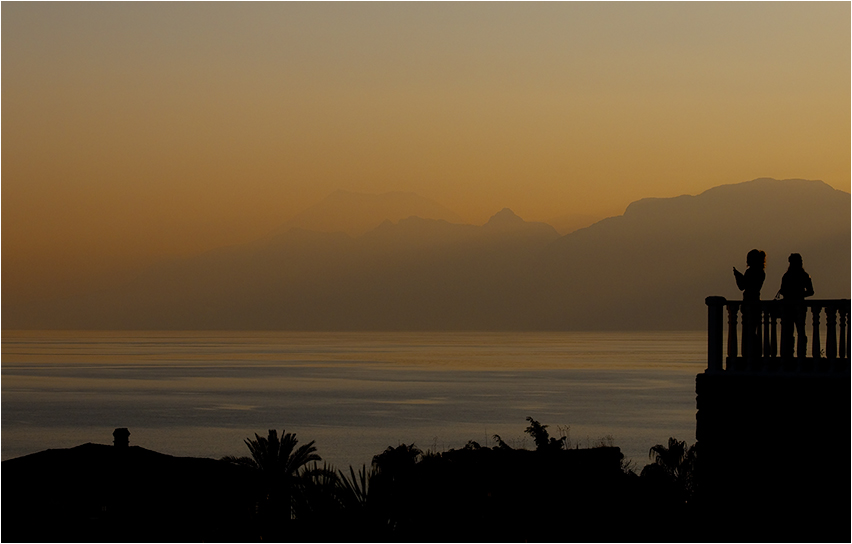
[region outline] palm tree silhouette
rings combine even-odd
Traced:
[[[249,449],[252,457],[243,457],[225,456],[223,460],[252,467],[262,471],[274,479],[294,479],[300,468],[313,461],[322,461],[321,457],[316,453],[315,440],[296,448],[298,442],[295,433],[285,433],[279,441],[276,429],[269,429],[267,439],[255,434],[255,440],[244,439],[245,443]]]
[[[688,451],[685,441],[678,441],[674,437],[670,437],[668,441],[668,446],[658,444],[649,449],[649,457],[653,460],[655,464],[661,466],[670,477],[675,481],[679,481],[685,476],[687,455]]]
[[[647,465],[641,474],[651,476],[656,470],[664,473],[669,480],[676,485],[683,500],[688,500],[695,491],[695,467],[698,449],[696,444],[688,448],[685,441],[679,441],[670,436],[667,446],[660,444],[653,446],[649,451],[649,457],[654,461],[653,465]]]
[[[244,439],[252,457],[225,456],[222,460],[256,469],[260,473],[263,489],[263,499],[257,508],[266,527],[272,527],[273,522],[279,519],[286,523],[293,517],[293,494],[298,485],[301,474],[308,463],[315,461],[321,461],[321,457],[316,453],[315,440],[297,447],[298,442],[295,433],[286,433],[279,439],[276,429],[270,429],[266,438],[256,435],[254,440]]]
[[[378,473],[378,468],[374,465],[368,470],[365,464],[361,468],[356,475],[352,466],[350,464],[348,477],[343,471],[338,471],[338,479],[340,487],[342,491],[342,501],[347,508],[354,509],[367,509],[370,496],[371,483]]]
[[[382,485],[379,466],[373,465],[368,468],[365,464],[356,472],[350,464],[348,477],[342,470],[338,472],[339,495],[350,534],[360,541],[381,542],[388,541],[392,535],[395,519],[392,514],[396,511],[393,496],[388,496],[389,489]]]
[[[305,466],[301,471],[292,488],[292,498],[291,502],[294,519],[298,520],[303,530],[308,530],[310,535],[309,539],[332,540],[340,540],[335,531],[341,530],[338,524],[344,506],[340,496],[340,483],[336,468],[324,462],[321,468],[315,461],[311,466]]]

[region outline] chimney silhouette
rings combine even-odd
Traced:
[[[114,447],[121,448],[127,448],[129,445],[129,437],[130,433],[127,428],[116,428],[113,433],[114,441]]]

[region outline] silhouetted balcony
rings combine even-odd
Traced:
[[[801,303],[792,303],[779,300],[754,302],[730,301],[722,297],[706,297],[708,309],[708,372],[840,374],[849,374],[850,329],[849,324],[850,300],[807,300]]]
[[[807,300],[797,305],[782,300],[747,303],[708,296],[708,368],[696,376],[696,427],[701,497],[709,511],[724,511],[725,521],[718,534],[724,541],[724,527],[752,527],[753,532],[742,541],[797,541],[844,540],[828,533],[848,531],[849,505],[837,498],[848,492],[849,473],[829,462],[803,462],[796,457],[796,448],[808,441],[848,444],[850,424],[849,395],[850,361],[850,300]]]

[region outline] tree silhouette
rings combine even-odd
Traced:
[[[525,418],[530,424],[524,431],[533,438],[537,451],[552,451],[564,449],[566,445],[566,436],[559,439],[551,438],[546,430],[549,425],[542,425],[531,417]]]
[[[266,438],[255,434],[255,440],[245,439],[245,443],[251,453],[251,457],[240,457],[228,456],[221,458],[225,461],[251,467],[257,470],[261,476],[263,499],[258,509],[264,524],[264,533],[275,531],[273,523],[278,519],[286,523],[292,518],[294,490],[298,488],[302,470],[309,462],[321,460],[312,441],[297,447],[298,442],[295,433],[286,433],[279,439],[276,429],[270,429]]]
[[[670,437],[668,441],[668,446],[658,444],[649,449],[649,456],[654,462],[654,464],[661,466],[665,471],[673,480],[677,480],[682,476],[684,469],[684,465],[687,458],[687,449],[685,441],[678,441],[674,437]]]
[[[496,448],[503,450],[512,450],[513,448],[503,441],[499,434],[494,434],[492,438],[497,445]]]
[[[346,507],[359,509],[366,509],[368,505],[370,496],[371,482],[378,472],[377,467],[373,466],[368,470],[364,464],[356,475],[352,466],[349,467],[349,477],[342,471],[338,471],[338,478],[339,484],[342,490],[342,501]]]
[[[396,447],[389,447],[381,453],[373,457],[372,464],[377,472],[370,480],[370,494],[376,496],[375,506],[382,512],[386,527],[393,531],[406,524],[410,519],[413,510],[411,506],[417,502],[420,494],[416,486],[412,482],[416,468],[423,455],[422,451],[413,443],[409,445],[401,444]]]
[[[422,451],[414,444],[409,445],[401,444],[395,448],[389,447],[383,452],[373,457],[372,463],[385,475],[395,478],[406,474],[411,471],[422,455]]]
[[[325,463],[320,467],[316,462],[309,466],[305,466],[299,473],[291,489],[292,494],[291,501],[293,518],[299,522],[300,527],[303,532],[298,535],[300,539],[327,539],[340,540],[335,531],[340,529],[337,525],[343,507],[340,490],[341,485],[336,471],[334,467]]]
[[[320,461],[321,457],[316,453],[315,440],[296,448],[298,442],[295,433],[285,433],[279,441],[276,429],[272,429],[267,432],[269,437],[264,438],[256,434],[254,440],[244,440],[252,456],[238,458],[230,456],[224,458],[225,460],[251,466],[262,471],[273,479],[293,479],[297,474],[299,469],[313,461]]]
[[[641,477],[650,478],[665,478],[677,488],[681,500],[686,501],[695,492],[695,466],[697,455],[697,444],[687,448],[686,441],[679,441],[673,437],[670,437],[667,445],[658,444],[649,449],[649,457],[654,461],[642,470]]]

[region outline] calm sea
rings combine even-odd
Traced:
[[[640,468],[647,463],[649,448],[672,437],[695,442],[695,376],[706,367],[706,332],[430,333],[132,332],[2,332],[2,460],[51,448],[66,448],[89,442],[111,444],[113,428],[128,427],[131,444],[178,456],[214,457],[249,453],[242,440],[272,428],[296,433],[301,443],[314,440],[321,456],[339,468],[365,463],[389,446],[414,443],[423,450],[441,451],[464,446],[470,439],[491,447],[494,433],[514,447],[534,447],[525,432],[527,415],[548,426],[552,436],[566,434],[572,444],[584,447],[604,441],[616,446]]]

